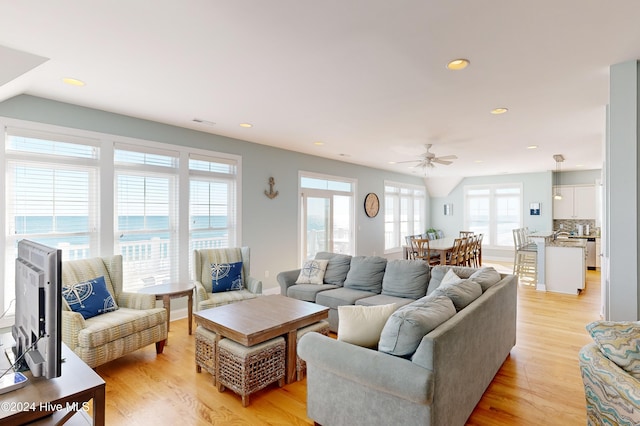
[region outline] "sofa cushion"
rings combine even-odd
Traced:
[[[354,305],[357,300],[376,295],[375,293],[369,292],[343,287],[339,287],[334,289],[320,292],[316,295],[316,303],[327,307],[336,309],[338,306],[347,305]]]
[[[95,348],[140,332],[145,333],[150,332],[152,328],[158,325],[166,324],[166,310],[162,307],[145,310],[123,308],[87,319],[85,322],[85,328],[78,331],[78,345],[87,348]]]
[[[83,282],[63,286],[62,293],[63,298],[71,310],[80,313],[86,319],[108,312],[114,311],[118,309],[117,303],[107,289],[104,275],[99,277]]]
[[[415,299],[425,296],[430,275],[428,262],[420,260],[392,260],[387,262],[382,282],[382,289],[381,294],[392,296]]]
[[[298,277],[294,284],[323,284],[323,280],[327,266],[329,261],[320,259],[314,259],[305,261],[301,269]]]
[[[424,336],[457,313],[453,303],[448,297],[435,295],[423,298],[418,301],[402,307],[395,311],[389,318],[383,327],[378,346],[379,351],[398,356],[409,357],[414,353]]]
[[[603,354],[607,358],[634,377],[640,381],[640,322],[634,322],[622,321],[618,322],[612,321],[596,321],[587,325],[586,328]]]
[[[441,265],[436,265],[431,269],[429,285],[427,291],[427,295],[431,294],[433,291],[441,285],[441,282],[449,270],[452,270],[459,278],[464,279],[470,278],[472,275],[478,271],[478,268],[466,267],[461,266]]]
[[[343,286],[356,290],[366,291],[376,293],[380,293],[382,288],[382,281],[385,271],[387,260],[384,258],[376,256],[356,256],[351,259],[350,267]]]
[[[375,348],[379,341],[381,332],[387,320],[396,308],[396,304],[387,304],[389,305],[367,306],[354,305],[346,306],[339,306],[338,311],[339,321],[337,337],[338,340],[364,347]]]
[[[492,267],[484,267],[476,271],[468,278],[472,279],[480,284],[483,292],[503,279],[500,274]]]
[[[295,299],[307,301],[312,302],[316,302],[316,297],[319,292],[334,289],[339,287],[335,285],[323,284],[295,284],[287,288],[287,296]]]
[[[395,303],[397,308],[404,306],[415,301],[414,299],[404,298],[381,294],[360,299],[355,302],[356,305],[370,306],[390,304]]]
[[[346,277],[349,270],[352,256],[343,254],[324,252],[317,252],[314,259],[323,260],[328,260],[328,264],[324,276],[324,283],[339,286],[343,286]]]
[[[441,285],[431,294],[445,296],[451,299],[457,311],[459,311],[463,309],[476,299],[482,295],[482,289],[479,283],[471,279],[467,279],[448,285]]]

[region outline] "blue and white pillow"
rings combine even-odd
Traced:
[[[232,263],[211,264],[212,290],[213,293],[237,290],[243,289],[242,272],[243,261]]]
[[[324,275],[329,261],[325,260],[316,259],[314,260],[309,260],[305,262],[300,272],[295,284],[323,284]]]
[[[63,287],[62,294],[70,309],[81,314],[86,319],[108,312],[115,311],[118,307],[113,297],[107,289],[104,276],[100,276],[91,280]]]

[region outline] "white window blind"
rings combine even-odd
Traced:
[[[115,244],[117,250],[123,257],[123,277],[125,290],[132,291],[143,286],[176,281],[179,268],[178,253],[178,205],[177,188],[179,152],[154,150],[143,147],[117,144],[114,151],[115,201]]]
[[[98,214],[99,208],[97,195],[99,150],[97,141],[50,133],[46,134],[8,127],[5,134],[5,215],[7,234],[5,252],[5,269],[4,301],[5,309],[14,296],[14,266],[17,242],[22,239],[28,239],[61,249],[64,260],[91,257],[99,253]]]
[[[405,243],[405,237],[409,235],[421,234],[426,231],[425,221],[426,195],[426,188],[407,184],[391,182],[385,182],[385,204],[384,208],[385,218],[385,251],[399,250]]]
[[[196,156],[192,155],[189,160],[189,181],[190,249],[199,249],[236,246],[239,242],[237,237],[236,188],[236,165],[228,160],[211,157]]]

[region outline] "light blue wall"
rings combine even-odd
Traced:
[[[0,116],[141,139],[205,149],[242,156],[242,244],[251,247],[251,274],[262,281],[265,289],[277,287],[276,276],[278,272],[299,267],[297,250],[298,244],[298,174],[301,170],[357,179],[356,213],[356,255],[384,254],[384,216],[383,209],[376,218],[367,218],[362,207],[364,196],[369,192],[375,192],[384,201],[384,179],[416,185],[424,185],[423,179],[322,158],[154,122],[29,96],[22,95],[0,103]],[[272,175],[275,180],[275,189],[279,191],[279,196],[274,199],[267,198],[262,191],[268,188],[268,180]],[[265,277],[265,271],[269,271],[269,277]]]
[[[601,169],[595,170],[569,171],[561,172],[559,181],[560,185],[581,185],[594,184],[597,180],[601,180]],[[555,178],[555,171],[554,174],[554,180]]]

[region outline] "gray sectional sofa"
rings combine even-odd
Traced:
[[[408,300],[393,313],[384,327],[377,350],[358,346],[314,333],[303,336],[298,343],[298,355],[307,363],[307,414],[319,425],[464,425],[516,342],[517,278],[512,275],[499,274],[494,270],[444,266],[435,266],[428,271],[426,296],[415,299],[381,293],[354,300],[361,305],[366,298],[381,296],[386,302],[388,297]],[[330,299],[319,297],[324,293],[339,290],[346,296],[353,295],[352,290],[344,282],[342,287],[333,284],[316,294],[316,302]],[[305,290],[290,285],[283,287],[283,293],[292,296],[310,295],[312,289]],[[461,279],[456,285],[440,284],[450,268]],[[424,322],[433,323],[421,333]],[[395,261],[388,261],[387,267],[393,265]]]
[[[429,282],[430,272],[428,264],[420,260],[389,260],[376,256],[353,256],[319,251],[314,259],[329,260],[322,284],[295,284],[301,269],[292,270],[279,273],[277,277],[283,295],[301,300],[313,302],[329,307],[329,321],[331,331],[338,332],[338,306],[347,305],[382,305],[392,303],[399,307],[425,296]]]

